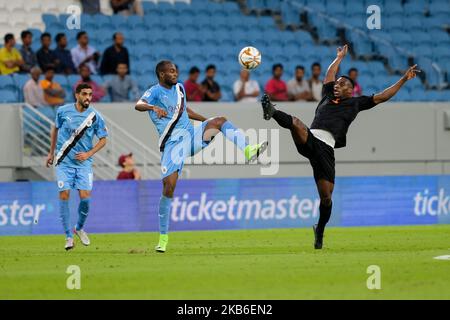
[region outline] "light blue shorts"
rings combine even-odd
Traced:
[[[192,127],[184,136],[180,136],[177,140],[168,140],[165,145],[164,150],[161,155],[161,177],[164,178],[177,171],[180,175],[184,165],[184,161],[186,158],[194,155],[209,145],[210,141],[204,141],[202,137],[209,120],[205,120],[200,126]]]
[[[86,168],[78,168],[70,167],[62,165],[57,165],[55,171],[56,169],[56,174],[58,189],[59,191],[63,191],[72,189],[81,190],[85,190],[89,191],[92,190],[93,184],[93,174],[92,167],[90,166]]]

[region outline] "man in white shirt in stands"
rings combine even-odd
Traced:
[[[77,34],[77,38],[78,44],[77,46],[71,49],[71,53],[73,62],[76,68],[78,69],[80,65],[86,64],[89,68],[92,74],[97,74],[97,67],[100,56],[99,52],[94,48],[87,43],[89,43],[88,34],[84,31],[82,31]]]
[[[41,69],[35,65],[30,71],[31,75],[31,79],[26,82],[23,88],[23,91],[25,102],[35,107],[40,107],[48,105],[44,98],[44,92],[39,83],[39,79],[41,74]]]
[[[315,101],[320,101],[322,98],[322,90],[323,84],[320,78],[321,72],[321,67],[320,63],[316,62],[314,63],[313,63],[311,67],[312,75],[311,79],[308,81],[309,83],[312,95],[312,100]]]
[[[287,83],[289,99],[293,101],[306,101],[311,100],[312,96],[310,90],[308,82],[304,78],[304,67],[300,65],[295,68],[295,77]]]
[[[260,88],[258,82],[254,80],[250,80],[250,74],[248,70],[243,69],[240,74],[240,78],[234,83],[233,87],[233,91],[236,101],[243,102],[257,102],[260,91]]]

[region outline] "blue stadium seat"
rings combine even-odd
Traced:
[[[290,2],[283,2],[281,5],[281,14],[283,21],[284,25],[298,25],[300,22],[299,12],[298,8],[294,7]]]
[[[109,16],[101,14],[96,14],[92,16],[92,19],[96,22],[97,26],[97,29],[106,29],[108,28],[112,30],[113,28],[114,30],[114,26],[111,19],[111,16]]]
[[[142,1],[142,5],[144,12],[146,16],[153,13],[157,11],[157,6],[154,2],[146,1]]]
[[[235,2],[226,2],[222,4],[223,8],[229,17],[230,16],[236,16],[241,14],[238,4]],[[278,5],[279,7],[279,2],[280,1],[276,0],[275,1]],[[272,8],[274,7],[269,7]]]
[[[67,82],[70,87],[73,87],[75,84],[80,78],[80,76],[78,75],[72,74],[67,76]]]
[[[326,11],[334,16],[342,16],[346,15],[345,6],[343,2],[332,1],[328,1],[326,7]]]
[[[135,15],[133,15],[128,17],[127,25],[131,30],[136,31],[140,30],[141,31],[147,31],[147,28],[143,18],[139,16]]]
[[[18,102],[18,98],[17,93],[15,89],[0,89],[0,103],[13,103]]]
[[[16,84],[12,76],[10,75],[0,75],[0,90],[8,89],[13,90],[17,89],[16,88]]]
[[[347,3],[346,4],[345,8],[348,16],[351,16],[357,14],[365,13],[367,8],[362,1],[358,0],[349,0],[345,2]]]
[[[174,9],[179,17],[184,16],[192,16],[195,14],[193,9],[192,9],[191,5],[188,4],[183,2],[175,2],[174,7]]]
[[[126,17],[122,15],[119,14],[111,16],[111,22],[114,26],[114,27],[115,30],[119,30],[126,29],[128,25],[127,22],[128,21],[127,17]]]
[[[68,84],[68,82],[66,81],[68,81],[66,76],[64,75],[59,74],[55,74],[53,81],[58,83],[62,86],[64,86]]]

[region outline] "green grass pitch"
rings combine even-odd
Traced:
[[[235,299],[450,299],[450,260],[436,260],[432,257],[450,254],[450,225],[437,226],[328,228],[326,235],[324,250],[313,250],[312,245],[313,234],[311,229],[290,229],[178,232],[171,233],[168,251],[164,254],[154,253],[153,248],[157,241],[157,233],[91,234],[91,246],[83,247],[78,240],[74,251],[64,252],[64,236],[0,236],[0,299]],[[68,265],[79,265],[81,272],[81,290],[67,290],[66,281],[69,276],[66,272]],[[381,272],[381,290],[368,290],[366,283],[369,276],[366,269],[371,265],[379,265]]]

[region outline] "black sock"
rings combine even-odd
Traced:
[[[280,126],[287,129],[291,129],[293,125],[293,120],[292,116],[282,111],[278,110],[276,110],[273,115],[272,117],[275,119]]]
[[[332,210],[332,204],[331,202],[330,206],[326,206],[321,203],[319,207],[320,211],[320,215],[318,225],[318,229],[319,233],[323,233],[326,225],[328,222],[330,218]]]

